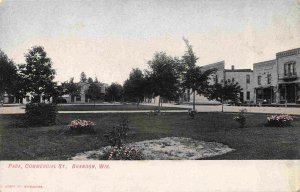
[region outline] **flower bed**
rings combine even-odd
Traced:
[[[288,115],[273,115],[268,117],[267,118],[267,126],[280,127],[291,126],[292,124],[293,119],[292,116]]]
[[[114,147],[109,150],[106,154],[105,156],[104,154],[105,159],[112,160],[142,160],[143,158],[143,157],[142,153],[138,150],[132,147],[123,146],[119,148],[118,147]]]
[[[74,120],[69,123],[68,126],[69,127],[71,132],[80,133],[94,133],[95,131],[94,132],[94,127],[95,123],[94,122],[85,120],[77,119],[78,120]]]
[[[92,159],[97,160],[141,160],[139,159],[148,160],[193,160],[216,156],[225,154],[234,150],[228,146],[221,143],[211,142],[205,142],[182,137],[168,137],[159,139],[149,140],[129,143],[125,146],[119,148],[110,146],[103,147],[97,150],[80,153],[70,159],[75,160],[88,160]]]

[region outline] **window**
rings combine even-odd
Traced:
[[[263,77],[259,76],[258,77],[257,81],[258,85],[261,85],[261,78]]]
[[[246,98],[247,96],[247,100],[250,100],[250,92],[248,90],[247,94]]]
[[[270,84],[271,84],[271,74],[267,74],[267,83]]]
[[[285,63],[284,66],[284,75],[286,76],[295,75],[296,71],[295,68],[295,64],[297,63],[293,62],[287,62],[289,63]]]
[[[246,83],[249,84],[250,84],[250,75],[246,75]]]

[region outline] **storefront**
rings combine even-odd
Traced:
[[[279,84],[280,102],[281,103],[293,103],[300,104],[300,83],[282,83],[280,84]]]
[[[256,103],[267,104],[275,103],[276,101],[276,95],[274,90],[274,86],[268,86],[266,87],[261,87],[255,88],[256,96]]]

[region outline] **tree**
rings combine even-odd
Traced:
[[[87,98],[92,99],[90,100],[94,101],[94,106],[95,108],[95,104],[96,100],[102,99],[104,98],[104,94],[101,91],[101,87],[99,83],[92,82],[94,83],[91,83],[88,89],[87,88],[85,95],[86,93]]]
[[[187,39],[183,38],[187,48],[187,50],[183,56],[182,57],[182,61],[183,65],[182,70],[182,80],[181,85],[183,88],[183,90],[192,91],[193,95],[193,110],[195,110],[195,96],[196,92],[199,94],[205,94],[207,89],[209,85],[209,81],[210,77],[215,71],[215,69],[204,70],[204,69],[196,65],[196,63],[199,58],[196,57],[193,51],[192,47]]]
[[[121,100],[123,96],[123,89],[122,85],[121,85],[117,83],[112,83],[107,89],[106,95],[106,99],[109,101],[121,101]]]
[[[7,55],[1,50],[0,51],[0,100],[4,99],[3,98],[3,95],[5,92],[9,94],[14,94],[16,86],[17,86],[17,68],[12,60],[8,59]]]
[[[80,82],[87,82],[87,78],[85,73],[83,71],[80,75]]]
[[[144,76],[141,70],[137,68],[136,69],[132,69],[128,79],[124,82],[123,89],[125,98],[129,101],[133,101],[137,102],[137,106],[144,98],[145,94],[144,95],[145,85],[145,81]]]
[[[66,94],[69,94],[71,97],[72,102],[76,96],[80,95],[81,87],[76,83],[74,83],[74,78],[72,78],[74,77],[70,78],[69,83],[68,81],[63,83],[62,86],[64,90],[65,95]]]
[[[224,81],[220,82],[222,83],[218,83],[216,82],[213,86],[212,84],[208,90],[207,95],[210,100],[212,100],[214,99],[222,103],[222,111],[223,113],[223,108],[224,102],[229,101],[237,102],[239,98],[239,94],[242,90],[242,89],[238,83],[239,82],[229,81],[231,80],[228,80]]]
[[[25,56],[26,64],[20,65],[20,68],[19,66],[21,76],[24,77],[26,85],[27,85],[26,90],[27,92],[31,92],[37,95],[35,99],[36,103],[40,101],[40,97],[43,93],[44,94],[48,96],[52,96],[55,85],[53,81],[55,76],[55,71],[56,70],[52,69],[52,64],[51,59],[47,57],[47,54],[42,46],[33,46],[28,52]]]
[[[153,91],[153,96],[159,96],[159,103],[158,101],[159,106],[161,106],[162,98],[164,99],[171,100],[178,98],[179,94],[179,72],[180,71],[176,70],[180,64],[179,60],[170,56],[168,56],[165,52],[161,52],[155,54],[153,59],[150,61],[148,63],[150,70],[146,71],[147,76],[150,86],[149,88]]]
[[[93,83],[93,80],[90,76],[87,80],[88,83]]]

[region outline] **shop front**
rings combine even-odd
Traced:
[[[300,104],[300,83],[281,83],[283,84],[279,84],[280,99],[280,103]]]
[[[255,89],[256,93],[256,103],[267,104],[271,104],[276,102],[276,95],[274,90],[274,86],[269,86],[267,87],[259,87]]]

